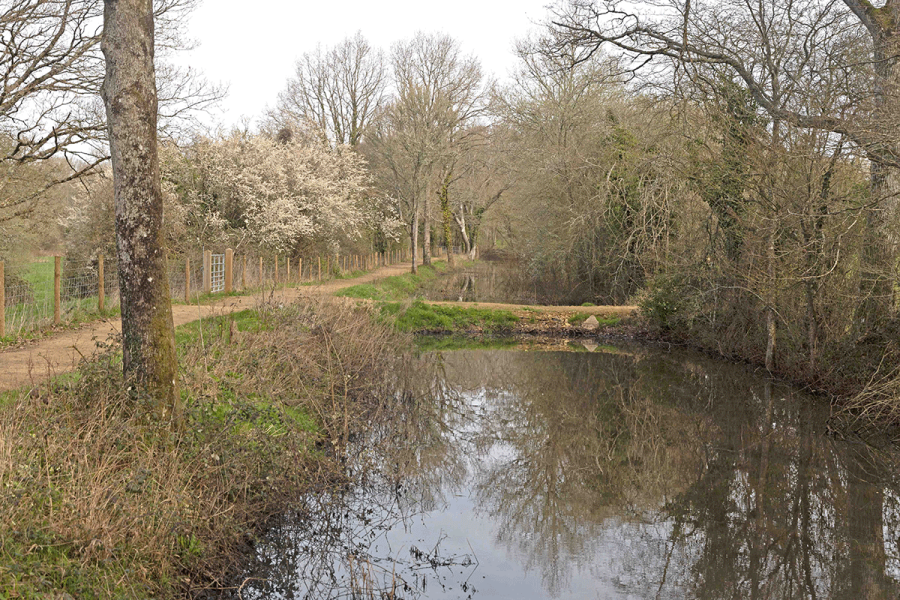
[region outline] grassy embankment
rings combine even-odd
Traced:
[[[522,306],[512,310],[494,307],[464,307],[433,304],[422,300],[423,291],[435,283],[438,278],[446,273],[446,263],[438,262],[431,267],[420,267],[418,275],[408,274],[386,278],[375,283],[355,286],[340,291],[335,295],[374,301],[379,319],[402,331],[421,333],[500,333],[507,332],[556,335],[588,332],[579,328],[592,314],[561,307],[558,311]],[[594,314],[600,327],[611,327],[620,324],[622,318],[612,315]],[[595,306],[587,302],[584,307]]]
[[[406,332],[452,332],[478,330],[483,331],[499,331],[511,329],[521,319],[510,311],[431,305],[422,301],[420,295],[423,290],[446,272],[448,268],[445,262],[435,262],[430,266],[420,266],[416,275],[410,273],[385,278],[375,283],[353,286],[340,291],[335,295],[345,297],[372,300],[376,302],[378,320],[392,325],[397,329]]]
[[[5,393],[0,400],[0,598],[174,598],[231,585],[247,543],[266,521],[311,489],[342,483],[341,471],[330,458],[351,432],[363,429],[378,398],[392,397],[384,383],[408,337],[344,308],[321,306],[244,312],[180,327],[177,334],[181,369],[180,386],[186,409],[186,427],[177,433],[142,416],[142,399],[129,393],[122,378],[120,353],[110,348],[72,374],[58,378],[36,390]]]

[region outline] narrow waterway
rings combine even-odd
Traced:
[[[243,598],[471,598],[522,600],[544,598],[895,598],[900,594],[900,483],[894,455],[855,440],[838,439],[827,431],[828,408],[822,401],[754,374],[750,369],[692,353],[586,344],[570,352],[528,352],[504,350],[465,350],[429,354],[411,363],[408,390],[392,420],[378,423],[354,445],[346,464],[357,482],[312,498],[268,535],[241,591]]]
[[[550,295],[545,293],[544,287],[532,282],[521,265],[512,261],[478,261],[473,264],[457,270],[451,275],[440,278],[424,291],[425,299],[439,301],[492,302],[522,304],[560,304],[568,300],[556,294]]]

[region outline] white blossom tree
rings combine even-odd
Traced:
[[[228,228],[241,233],[246,241],[262,249],[278,252],[291,252],[313,243],[332,245],[345,238],[359,238],[372,221],[372,213],[376,208],[369,194],[370,177],[363,158],[346,146],[331,147],[322,142],[304,143],[293,141],[281,142],[265,136],[235,133],[219,139],[200,142],[190,149],[185,160],[190,161],[189,173],[170,173],[183,203],[203,208],[207,219],[217,219]]]

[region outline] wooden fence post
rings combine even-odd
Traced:
[[[260,255],[259,260],[259,283],[260,287],[264,287],[264,276],[263,278],[264,273],[263,269],[264,267],[263,263],[263,259]]]
[[[227,248],[225,252],[225,293],[228,294],[233,291],[233,249]]]
[[[211,250],[205,250],[203,256],[203,293],[207,294],[211,293]]]
[[[101,314],[105,309],[105,272],[104,257],[102,254],[98,256],[98,310]]]
[[[191,282],[190,265],[190,261],[189,257],[186,257],[185,262],[185,286],[184,299],[186,304],[190,304],[190,294]]]
[[[246,289],[246,282],[247,262],[247,258],[245,253],[242,257],[241,285],[242,291]]]
[[[274,276],[274,283],[277,287],[277,285],[279,281],[279,257],[276,253],[274,263],[275,263]]]
[[[298,257],[298,284],[303,282],[302,281],[302,277],[303,261],[302,257]]]
[[[0,260],[0,340],[5,336],[5,269],[4,262]]]
[[[317,265],[318,263],[317,272],[317,281],[321,281],[322,277],[321,278],[322,273],[321,256],[317,256]]]
[[[291,278],[291,260],[289,255],[286,259],[286,281],[289,285],[290,284]]]
[[[61,256],[54,256],[54,324],[59,324],[61,320],[60,313],[61,287]]]

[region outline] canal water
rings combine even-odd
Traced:
[[[828,404],[754,373],[750,367],[722,362],[693,352],[574,343],[570,351],[465,350],[427,353],[412,363],[391,421],[375,422],[350,450],[346,465],[355,482],[312,497],[268,534],[246,576],[241,598],[433,598],[437,599],[752,598],[900,598],[900,475],[893,452],[836,434],[829,426]]]
[[[468,266],[456,270],[450,275],[439,278],[422,292],[427,300],[441,301],[490,302],[520,304],[556,304],[565,303],[566,298],[559,297],[558,288],[554,288],[556,293],[547,295],[544,284],[539,284],[532,280],[518,263],[506,259],[506,261],[478,261]]]

